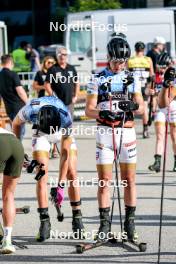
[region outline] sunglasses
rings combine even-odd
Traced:
[[[60,53],[59,56],[67,56],[69,54],[64,53]]]
[[[50,64],[54,64],[54,61],[48,61],[45,63]]]

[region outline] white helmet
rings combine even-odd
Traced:
[[[166,40],[161,36],[156,36],[153,41],[155,45],[156,44],[166,44]]]

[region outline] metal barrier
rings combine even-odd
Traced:
[[[36,72],[19,72],[18,74],[20,78],[21,82],[21,83],[27,92],[30,99],[34,97],[36,97],[36,92],[32,89],[32,85],[36,74]]]

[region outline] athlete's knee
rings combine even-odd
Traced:
[[[105,178],[99,179],[98,184],[98,188],[100,193],[103,193],[109,190],[110,184],[111,183],[108,177],[103,177]]]
[[[126,188],[130,188],[130,189],[135,187],[135,181],[134,177],[126,177],[127,184],[125,185],[127,185]]]

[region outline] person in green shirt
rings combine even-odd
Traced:
[[[23,41],[20,43],[20,47],[14,50],[12,53],[13,58],[14,62],[14,66],[13,70],[16,72],[29,72],[31,70],[30,61],[28,57],[27,48],[27,44],[29,44],[25,41]]]

